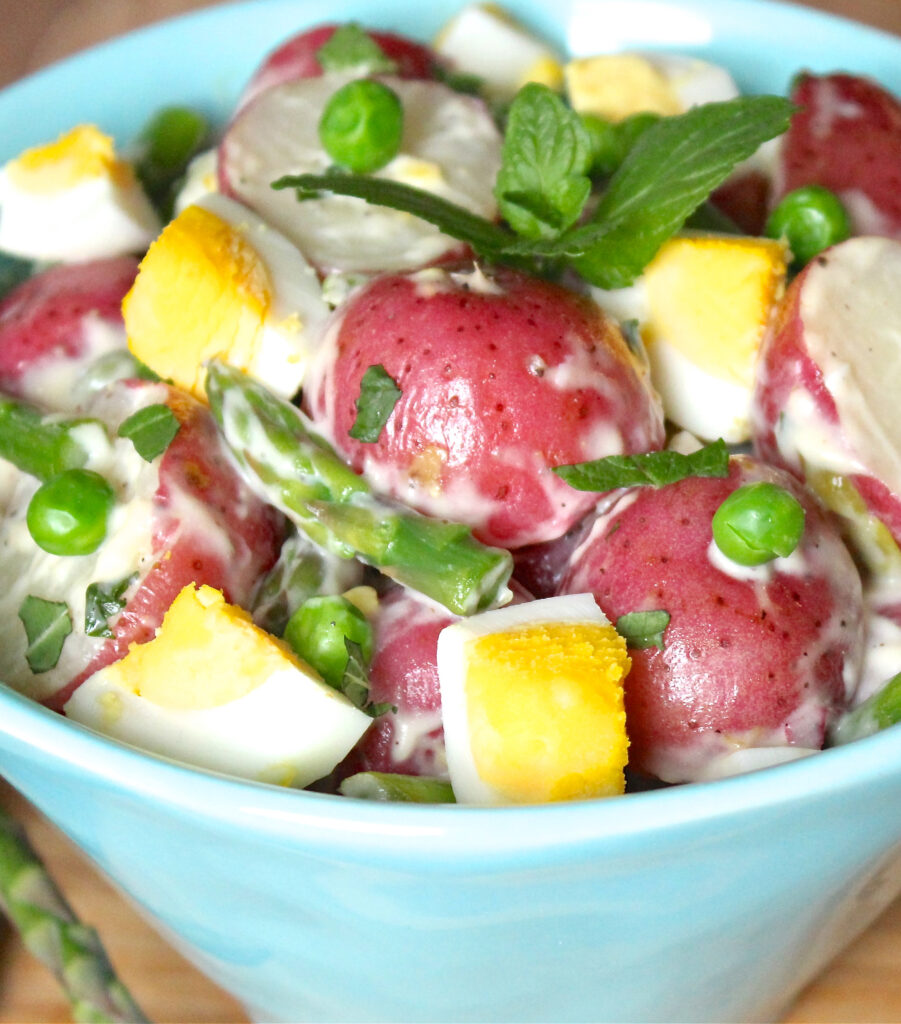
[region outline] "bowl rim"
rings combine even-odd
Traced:
[[[428,850],[431,857],[440,846],[448,856],[480,857],[514,850],[522,854],[618,837],[622,840],[683,825],[728,818],[756,807],[810,802],[812,798],[866,788],[901,775],[901,748],[898,725],[873,737],[782,765],[715,782],[693,783],[609,799],[536,806],[496,807],[391,804],[352,800],[310,791],[287,790],[184,765],[96,734],[0,684],[0,767],[5,747],[60,759],[106,785],[161,801],[192,813],[231,821],[238,813],[273,834],[316,836],[323,841],[338,834],[353,835],[362,843]],[[65,58],[1,90],[0,112],[32,96],[39,99],[70,81],[86,66],[145,47],[155,48],[187,29],[200,34],[221,19],[277,11],[329,11],[334,21],[348,8],[360,9],[361,0],[337,0],[329,5],[313,0],[232,0],[159,21]],[[833,14],[773,0],[651,0],[656,4],[704,14],[715,20],[774,16],[834,32],[850,32],[865,46],[871,41],[901,54],[901,38]],[[505,5],[516,14],[554,8],[554,0],[507,0]],[[385,0],[371,23],[382,23],[404,8],[406,0]],[[596,8],[634,0],[580,0]],[[439,7],[458,7],[458,0],[439,0]]]

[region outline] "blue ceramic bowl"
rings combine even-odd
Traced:
[[[897,729],[845,748],[733,780],[562,806],[492,809],[379,805],[234,781],[163,761],[93,735],[0,686],[0,771],[86,851],[183,952],[262,1020],[499,1021],[727,1021],[775,1019],[808,981],[901,891],[901,746]],[[203,12],[115,41],[16,85],[0,97],[1,158],[87,119],[126,139],[152,110],[169,100],[196,104],[223,118],[262,52],[302,25],[347,17],[428,37],[454,9],[450,0],[412,6],[405,0],[380,0],[377,10],[361,0],[252,0]],[[598,0],[508,1],[511,10],[574,53],[607,43],[664,47],[725,62],[745,89],[782,91],[798,68],[864,70],[901,92],[901,40],[805,10],[753,0]]]

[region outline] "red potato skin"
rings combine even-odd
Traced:
[[[142,643],[151,639],[175,596],[189,583],[206,584],[222,591],[229,602],[246,605],[259,578],[275,563],[284,534],[284,522],[280,514],[249,491],[230,461],[208,409],[177,389],[170,387],[168,402],[182,426],[160,461],[158,487],[153,499],[152,560],[135,593],[111,626],[114,635],[74,679],[44,703],[59,711],[80,683],[101,668],[125,656],[131,643]],[[182,517],[185,499],[203,503],[205,518],[194,522]],[[119,386],[142,387],[142,382],[125,382]]]
[[[292,37],[272,52],[254,74],[245,89],[239,104],[239,109],[263,91],[284,82],[321,75],[323,71],[316,52],[334,35],[338,25],[326,24],[300,33]],[[397,65],[397,74],[402,78],[423,79],[432,78],[439,61],[437,55],[428,47],[395,33],[375,31],[367,31],[367,35],[376,42],[384,54]]]
[[[27,372],[43,363],[82,356],[85,345],[84,324],[87,317],[96,317],[114,326],[122,326],[121,303],[137,273],[138,261],[128,256],[77,264],[59,265],[31,277],[11,291],[0,304],[0,391],[31,401],[41,401],[41,396],[28,393]]]
[[[437,662],[437,646],[439,631],[456,620],[454,615],[420,599],[410,591],[396,587],[381,600],[378,618],[375,624],[373,657],[370,668],[370,700],[392,704],[398,709],[377,717],[361,740],[335,772],[336,782],[360,771],[397,772],[406,774],[446,777],[443,731],[439,721],[441,701]],[[438,722],[434,728],[418,729],[416,742],[401,748],[405,726],[421,717]]]
[[[776,437],[776,426],[792,392],[799,388],[809,393],[819,414],[827,424],[839,430],[839,414],[820,367],[805,345],[805,327],[801,312],[801,301],[806,279],[813,269],[813,263],[799,273],[788,287],[760,352],[752,411],[752,439],[755,453],[769,463],[787,469],[803,481],[804,469],[796,452],[784,450]],[[901,496],[893,492],[882,482],[871,475],[848,474],[847,478],[862,498],[869,512],[883,522],[897,543],[901,546]]]
[[[621,493],[619,500],[588,529],[559,588],[560,593],[590,592],[613,623],[626,612],[663,609],[671,615],[664,634],[664,648],[630,649],[632,668],[624,684],[632,770],[673,783],[697,779],[711,759],[732,749],[735,741],[744,745],[821,747],[828,723],[848,704],[862,658],[862,599],[859,575],[833,524],[814,497],[790,475],[747,456],[732,457],[729,478],[690,478],[660,489],[643,488]],[[712,516],[726,496],[742,484],[757,480],[769,480],[793,492],[806,511],[805,531],[790,568],[774,563],[768,575],[755,580],[741,572],[722,572],[709,558]]]
[[[837,193],[848,204],[854,234],[877,234],[901,239],[901,103],[877,83],[864,77],[843,73],[817,75],[808,73],[798,76],[790,97],[801,109],[794,115],[789,129],[782,139],[771,201],[774,206],[787,192],[808,184],[819,184]],[[878,214],[878,222],[855,215],[854,193],[863,194]]]
[[[488,286],[468,287],[461,276],[432,270],[426,275],[385,275],[362,287],[343,308],[305,386],[304,400],[311,417],[355,468],[371,477],[376,487],[425,512],[469,524],[481,541],[511,549],[555,539],[575,524],[595,504],[596,496],[573,490],[551,472],[551,467],[615,454],[659,449],[664,438],[660,403],[617,327],[589,300],[561,286],[500,267],[488,273]],[[372,365],[381,364],[402,392],[376,442],[359,442],[350,437],[364,372]]]
[[[711,202],[726,215],[746,234],[758,236],[763,234],[769,210],[771,182],[768,176],[759,171],[754,170],[736,174],[711,194]]]

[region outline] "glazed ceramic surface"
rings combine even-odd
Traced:
[[[733,780],[560,806],[494,809],[378,805],[239,782],[175,765],[103,740],[0,686],[0,771],[79,844],[185,953],[263,1021],[771,1021],[815,974],[901,891],[901,746],[897,728],[861,743]],[[0,159],[80,122],[93,121],[125,142],[151,111],[168,102],[190,103],[223,120],[262,53],[302,26],[347,18],[428,38],[457,6],[451,2],[257,0],[215,8],[115,41],[18,84],[0,96]],[[510,2],[505,5],[561,47],[576,54],[638,45],[694,54],[728,65],[746,91],[783,91],[799,68],[863,70],[901,92],[901,40],[809,11],[754,0]]]

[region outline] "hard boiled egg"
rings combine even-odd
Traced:
[[[100,670],[79,686],[64,708],[66,716],[119,740],[183,762],[252,779],[302,787],[328,774],[356,743],[372,720],[335,689],[330,687],[282,643],[255,626],[247,612],[226,603],[222,594],[210,587],[189,585],[175,598],[153,640],[132,647],[123,659]]]
[[[630,666],[625,643],[588,594],[548,598],[485,612],[448,625],[439,635],[437,657],[449,777],[458,801],[484,804],[544,802],[622,794],[628,746],[622,684]]]
[[[315,272],[292,243],[242,205],[221,195],[213,194],[188,207],[167,225],[146,254],[133,287],[123,300],[123,312],[130,350],[152,370],[203,399],[204,362],[215,356],[250,374],[283,397],[291,397],[299,390],[309,357],[317,342],[328,310]]]
[[[610,291],[592,289],[598,303],[622,322],[636,322],[646,347],[653,382],[661,398],[669,421],[707,441],[722,438],[731,444],[749,440],[751,403],[758,352],[785,285],[787,252],[782,242],[753,237],[685,234],[665,242],[637,282],[629,288]]]
[[[29,149],[0,169],[0,249],[22,258],[47,261],[75,262],[142,252],[159,231],[160,222],[129,164],[116,156],[112,139],[93,125],[79,125],[52,143]]]
[[[740,95],[737,86],[729,73],[721,67],[698,59],[679,55],[626,53],[617,53],[578,58],[569,62],[564,69],[566,91],[573,108],[582,113],[591,113],[610,121],[619,121],[639,112],[650,112],[665,116],[678,114],[698,104],[732,99]]]
[[[539,82],[559,91],[563,84],[563,71],[560,59],[544,40],[537,37],[498,5],[490,3],[473,3],[463,7],[439,32],[432,45],[438,54],[448,60],[455,71],[476,76],[489,97],[500,100],[510,99],[527,82]]]

